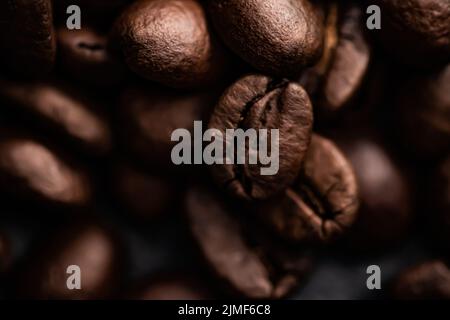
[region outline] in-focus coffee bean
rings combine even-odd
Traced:
[[[217,82],[226,70],[226,58],[219,45],[211,35],[204,10],[199,0],[138,0],[126,9],[116,22],[115,29],[116,38],[119,43],[127,64],[134,72],[143,77],[173,87],[189,87],[208,86],[213,82]]]
[[[229,87],[223,94],[215,108],[209,122],[209,128],[219,130],[224,136],[228,129],[240,130],[256,129],[278,130],[279,138],[275,145],[267,139],[267,150],[273,153],[276,147],[279,152],[278,166],[278,172],[273,175],[261,175],[262,163],[252,164],[248,161],[243,164],[229,163],[224,159],[222,164],[216,164],[211,167],[213,174],[220,185],[239,197],[249,199],[264,199],[283,191],[290,184],[294,181],[298,174],[310,142],[313,122],[312,106],[308,95],[300,85],[283,80],[277,80],[261,75],[249,75],[240,79]],[[250,152],[248,142],[244,141],[246,156]],[[258,149],[263,147],[259,140]]]
[[[324,30],[323,21],[323,14],[318,7],[314,7],[309,0],[299,0],[295,1],[285,0],[208,0],[209,12],[217,31],[228,46],[248,63],[260,71],[273,76],[298,76],[302,69],[314,63],[320,57],[323,45]]]
[[[356,219],[359,206],[358,189],[356,178],[350,163],[336,146],[329,140],[314,134],[304,162],[302,170],[294,184],[287,189],[281,198],[264,203],[257,207],[256,215],[260,215],[281,237],[293,242],[330,243],[347,232]]]
[[[428,261],[403,271],[400,274],[394,282],[392,289],[393,298],[408,300],[417,299],[450,299],[450,268],[446,262],[439,260],[435,260],[431,261]]]
[[[52,0],[9,0],[0,2],[0,65],[14,74],[21,76],[33,76],[38,77],[50,71],[53,67],[55,61],[56,51],[56,39],[53,23]]]

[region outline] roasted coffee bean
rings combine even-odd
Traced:
[[[429,67],[450,62],[450,4],[448,0],[378,0],[373,3],[380,5],[382,14],[381,41],[384,45],[385,49],[395,56],[401,62],[412,66],[423,67]]]
[[[201,281],[197,278],[179,274],[170,274],[156,277],[146,282],[144,286],[140,285],[141,288],[136,290],[130,296],[131,299],[138,300],[201,300],[212,299],[213,297],[211,293]]]
[[[303,168],[296,182],[286,190],[282,198],[258,205],[256,214],[261,216],[279,235],[290,241],[298,242],[327,243],[334,241],[351,227],[357,216],[359,202],[356,178],[351,165],[338,148],[331,141],[314,134],[304,161]]]
[[[446,249],[450,248],[450,156],[448,156],[434,171],[427,186],[428,198],[426,202],[426,208],[432,209],[427,213],[427,217],[430,219],[431,227],[431,231],[434,238],[439,246]]]
[[[92,193],[92,187],[86,172],[70,164],[55,151],[50,147],[27,135],[2,131],[0,133],[0,189],[4,192],[12,193],[27,201],[33,200],[50,204],[73,206],[82,206],[87,204],[91,201]]]
[[[248,63],[260,71],[275,76],[298,76],[302,69],[314,63],[320,57],[323,45],[324,30],[321,12],[307,0],[290,1],[286,0],[208,0],[209,10],[217,31],[228,46]]]
[[[122,81],[125,76],[125,70],[113,53],[109,47],[109,43],[107,35],[90,27],[86,26],[79,30],[68,30],[65,25],[57,29],[57,37],[59,48],[59,58],[62,68],[72,77],[83,83],[103,87],[118,85]]]
[[[418,299],[450,299],[450,268],[444,261],[438,260],[434,260],[432,261],[426,262],[410,268],[402,272],[395,281],[392,289],[394,298],[403,299],[409,300]]]
[[[264,199],[281,192],[294,181],[298,174],[310,142],[313,122],[312,106],[308,96],[302,87],[292,82],[284,81],[278,81],[262,75],[249,75],[242,78],[230,86],[223,94],[216,106],[209,122],[209,128],[218,130],[226,137],[226,129],[256,129],[267,129],[270,135],[272,129],[279,130],[279,139],[277,146],[271,145],[271,138],[267,139],[268,148],[273,152],[274,146],[279,148],[279,171],[274,175],[261,175],[262,164],[249,164],[249,160],[244,164],[237,164],[235,159],[235,164],[228,164],[224,158],[222,165],[218,164],[212,166],[212,171],[219,184],[239,197],[249,199]],[[249,153],[249,147],[246,143],[245,152]]]
[[[20,76],[39,76],[50,71],[54,64],[56,52],[56,42],[55,33],[53,25],[52,6],[51,0],[37,0],[33,1],[25,0],[9,0],[0,2],[0,56],[1,60],[0,64],[9,71]]]
[[[328,12],[326,29],[325,46],[324,52],[322,57],[318,64],[306,72],[300,79],[300,84],[304,84],[308,91],[317,102],[317,106],[325,112],[332,112],[340,109],[347,104],[354,98],[362,84],[368,69],[371,54],[369,45],[366,41],[362,25],[362,19],[363,13],[360,7],[353,4],[354,5],[340,5],[339,10],[335,6],[331,5]]]
[[[71,142],[87,153],[98,155],[107,153],[111,148],[111,130],[105,114],[101,112],[101,107],[92,99],[86,97],[86,93],[64,82],[51,80],[47,81],[18,82],[4,79],[0,79],[0,99],[6,107],[10,106],[11,112],[20,112],[21,116],[33,126],[56,135],[62,140]]]
[[[210,32],[202,5],[196,0],[138,0],[126,9],[116,23],[115,28],[116,38],[120,45],[127,64],[134,72],[143,77],[173,87],[192,87],[205,86],[218,81],[220,76],[225,72],[226,59],[218,44],[213,38]]]
[[[141,219],[148,219],[157,218],[161,216],[169,214],[173,207],[173,199],[178,195],[178,191],[169,180],[157,175],[152,175],[142,171],[129,164],[122,163],[114,166],[113,171],[113,186],[116,196],[126,209]]]
[[[111,296],[120,284],[121,275],[123,271],[123,262],[121,254],[121,247],[114,235],[109,229],[96,222],[88,222],[76,223],[72,222],[70,227],[63,227],[55,237],[50,239],[44,247],[36,250],[26,262],[25,267],[19,269],[17,292],[18,297],[22,298],[43,299],[74,299],[78,300],[107,298]],[[78,282],[73,278],[79,275],[79,288],[72,288]]]
[[[355,131],[351,134],[333,135],[334,139],[345,155],[350,160],[356,175],[359,191],[360,210],[356,221],[349,233],[346,241],[351,248],[368,250],[388,248],[397,242],[405,238],[413,219],[412,204],[412,187],[403,169],[378,138],[370,133]]]
[[[155,86],[148,88],[136,86],[127,88],[121,94],[119,105],[118,127],[120,128],[121,142],[125,149],[130,150],[148,165],[157,164],[167,168],[172,166],[171,151],[176,142],[171,141],[171,136],[174,130],[184,128],[193,133],[194,121],[200,121],[208,116],[213,106],[214,95],[192,92],[180,92]]]
[[[444,156],[450,152],[450,63],[440,71],[424,75],[416,75],[407,80],[400,92],[397,100],[398,116],[401,130],[397,130],[403,142],[404,147],[417,157],[430,159],[437,158]]]
[[[245,229],[254,227],[251,222],[241,223],[239,217],[243,216],[244,212],[238,212],[239,205],[234,208],[209,190],[198,188],[191,188],[187,194],[186,205],[189,226],[202,254],[214,272],[232,292],[250,298],[279,298],[284,296],[301,283],[311,265],[310,257],[298,249],[293,252],[288,252],[286,246],[266,245],[270,241],[266,234],[252,239],[248,236],[252,233]]]

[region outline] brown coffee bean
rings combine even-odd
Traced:
[[[62,68],[71,76],[81,82],[97,86],[104,87],[118,85],[123,79],[125,75],[125,69],[114,55],[109,47],[109,43],[107,35],[85,25],[81,30],[69,30],[64,26],[57,28],[57,37],[59,48],[59,58]]]
[[[267,138],[268,147],[272,153],[275,147],[279,148],[279,171],[274,175],[261,175],[262,164],[249,164],[249,160],[244,164],[237,164],[236,158],[233,164],[228,164],[225,158],[223,164],[212,165],[212,171],[218,183],[237,196],[246,199],[264,199],[281,192],[294,181],[297,176],[309,145],[311,137],[313,118],[311,103],[308,96],[302,87],[292,82],[284,81],[277,81],[263,75],[249,75],[240,79],[229,87],[223,94],[216,106],[209,122],[209,128],[219,130],[225,138],[227,129],[256,129],[267,129],[270,135],[272,129],[279,130],[279,141],[277,146],[270,144],[271,138]],[[245,144],[245,152],[249,153],[249,146]]]
[[[1,60],[0,64],[5,68],[15,74],[22,76],[41,76],[51,70],[54,64],[56,52],[56,41],[53,23],[52,4],[51,0],[37,0],[33,1],[25,0],[9,0],[0,2],[0,56]]]
[[[194,121],[200,121],[206,117],[213,106],[213,98],[210,94],[191,92],[182,92],[154,86],[149,88],[140,86],[126,88],[121,95],[119,105],[118,127],[120,128],[121,142],[125,149],[130,150],[148,165],[157,164],[165,168],[173,166],[171,158],[172,147],[177,143],[170,140],[174,130],[184,128],[193,133]]]
[[[415,299],[450,299],[450,270],[448,266],[445,262],[438,260],[435,260],[426,262],[410,268],[402,272],[395,281],[392,289],[394,298],[410,300]]]
[[[412,76],[403,86],[397,97],[398,118],[401,130],[397,130],[403,142],[403,146],[414,155],[420,158],[431,159],[435,159],[444,156],[450,152],[450,64],[438,71],[426,74]]]
[[[323,26],[320,13],[309,1],[303,0],[294,1],[284,0],[210,0],[208,2],[211,16],[217,31],[228,46],[248,63],[260,71],[275,76],[297,76],[303,68],[314,63],[320,56],[323,44]]]
[[[70,227],[63,227],[55,237],[51,238],[45,246],[36,250],[26,262],[24,269],[20,269],[18,277],[17,293],[20,298],[45,299],[71,299],[78,300],[107,298],[113,294],[120,283],[123,270],[123,264],[120,245],[112,232],[100,224],[87,222],[77,223],[72,222]],[[76,275],[75,271],[67,269],[71,266],[78,266],[80,271],[80,289],[75,288],[69,289],[68,284],[77,283],[68,278]]]
[[[401,62],[412,66],[421,67],[427,67],[443,64],[450,62],[450,3],[446,0],[378,0],[374,2],[381,6],[382,17],[381,40],[386,50],[396,57]]]
[[[2,191],[17,195],[26,200],[35,200],[46,203],[53,204],[76,206],[86,205],[91,200],[92,194],[92,187],[86,173],[80,169],[68,164],[64,159],[50,147],[41,143],[37,140],[26,135],[11,133],[2,131],[0,135],[0,187]]]
[[[241,223],[238,218],[246,214],[238,211],[238,205],[234,208],[209,190],[192,188],[187,194],[186,205],[189,226],[202,254],[214,272],[232,292],[250,298],[262,299],[267,298],[279,298],[284,296],[301,283],[311,265],[310,257],[297,249],[291,253],[286,246],[278,246],[268,238],[266,233],[261,233],[257,230],[245,230],[254,227],[251,222]],[[259,237],[250,237],[256,233]]]
[[[126,9],[116,22],[115,29],[116,38],[120,45],[127,64],[134,72],[145,78],[173,87],[194,87],[205,86],[217,81],[224,72],[226,61],[217,43],[211,36],[204,11],[198,0],[138,0]]]
[[[330,243],[349,230],[356,219],[359,205],[356,178],[350,163],[343,155],[341,151],[330,141],[317,135],[313,135],[312,142],[304,161],[303,168],[296,182],[288,188],[282,198],[259,205],[256,214],[261,216],[279,235],[290,241],[299,242],[322,243]]]
[[[99,155],[107,153],[111,148],[111,130],[106,117],[98,104],[91,99],[86,97],[86,93],[74,87],[59,81],[22,82],[0,79],[0,97],[5,105],[10,107],[12,112],[18,112],[35,127],[56,135],[64,142],[73,142],[77,147],[90,154]]]

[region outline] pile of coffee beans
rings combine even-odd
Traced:
[[[450,299],[450,0],[377,0],[371,1],[297,0],[11,0],[0,2],[0,298],[63,299],[195,299],[238,298],[265,299],[327,297],[323,292],[335,292],[332,298],[349,298],[320,272],[331,260],[358,266],[363,275],[356,281],[336,272],[335,277],[348,288],[364,288],[357,298]],[[396,263],[378,263],[388,256]],[[306,286],[313,294],[301,295]]]

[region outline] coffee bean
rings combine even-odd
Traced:
[[[230,202],[221,199],[209,190],[200,188],[191,188],[186,197],[186,206],[189,226],[202,254],[214,272],[232,292],[248,298],[279,298],[284,296],[301,283],[311,265],[310,257],[306,255],[298,249],[293,252],[288,252],[286,246],[278,246],[273,242],[270,247],[266,244],[271,242],[265,233],[257,238],[249,239],[250,232],[244,228],[253,228],[252,223],[240,223],[239,218],[246,214],[239,211],[239,206],[230,206]]]
[[[123,205],[127,212],[131,212],[141,219],[154,219],[170,213],[173,209],[173,199],[178,196],[178,191],[169,180],[157,175],[147,173],[131,165],[124,162],[114,166],[112,175],[113,177],[113,187],[118,199]]]
[[[53,237],[41,248],[35,249],[30,258],[23,269],[19,268],[17,293],[20,298],[45,299],[73,299],[78,300],[106,298],[112,296],[120,283],[121,276],[123,271],[121,252],[121,248],[113,233],[99,222],[72,222],[70,227],[63,227],[57,235]],[[76,276],[75,271],[68,272],[68,266],[78,266],[80,271],[80,289],[67,287],[72,283],[69,278],[72,275]]]
[[[109,47],[108,37],[95,29],[85,26],[80,30],[69,30],[64,26],[57,29],[57,37],[59,48],[59,57],[61,66],[68,74],[84,84],[88,83],[96,86],[105,87],[117,85],[122,81],[125,75],[125,69],[114,55]]]
[[[67,83],[55,80],[22,82],[0,79],[0,98],[11,111],[20,113],[22,120],[27,121],[30,125],[57,136],[64,143],[68,141],[72,143],[88,154],[101,155],[111,151],[111,130],[105,114],[101,111],[101,107],[83,91]]]
[[[424,159],[435,159],[444,156],[450,152],[450,64],[439,71],[430,73],[412,76],[403,86],[398,95],[397,101],[398,115],[398,120],[401,130],[396,130],[401,138],[404,146],[408,151],[417,157]]]
[[[447,264],[443,261],[437,260],[429,261],[410,268],[402,272],[395,281],[392,290],[394,298],[401,299],[411,300],[416,299],[450,299],[450,270]]]
[[[206,117],[213,105],[213,100],[214,95],[196,92],[180,92],[155,86],[147,88],[141,85],[124,89],[121,95],[119,105],[118,126],[121,136],[122,144],[126,150],[130,150],[142,160],[144,165],[158,164],[162,167],[172,167],[171,153],[173,146],[177,143],[171,141],[171,136],[174,130],[184,128],[193,133],[194,121],[200,121]]]
[[[201,4],[196,0],[179,1],[175,0],[138,0],[125,10],[116,22],[115,29],[116,37],[120,45],[127,64],[134,72],[143,77],[173,87],[192,87],[205,86],[218,81],[220,76],[225,72],[226,59],[218,45],[210,33],[205,14]]]
[[[358,190],[355,176],[351,165],[338,148],[330,141],[317,135],[313,135],[312,142],[304,161],[303,168],[295,183],[287,189],[281,198],[259,205],[256,214],[261,216],[279,235],[290,241],[316,243],[330,243],[346,232],[356,219],[358,208]]]
[[[25,134],[6,132],[3,130],[0,135],[0,189],[4,192],[12,193],[27,201],[33,200],[50,204],[73,206],[83,206],[90,202],[92,195],[92,187],[86,172],[69,164],[57,153],[52,148]]]
[[[370,133],[356,130],[349,134],[334,134],[333,136],[337,144],[351,163],[355,172],[359,190],[359,196],[360,208],[357,220],[348,235],[346,241],[351,248],[367,250],[389,248],[399,241],[404,239],[411,225],[413,216],[412,207],[412,187],[402,167],[388,151],[379,138]]]
[[[51,0],[38,0],[34,1],[22,0],[0,1],[0,49],[1,65],[8,70],[13,73],[20,76],[40,76],[50,71],[54,64],[56,52],[56,44],[55,33],[53,25],[52,8]]]
[[[450,62],[450,3],[446,0],[413,0],[409,1],[395,0],[378,0],[374,2],[381,6],[382,17],[381,40],[386,50],[396,57],[398,61],[416,67],[427,68]]]
[[[217,164],[212,167],[212,171],[220,185],[239,197],[249,199],[264,199],[281,192],[294,181],[297,176],[311,139],[311,135],[313,119],[311,103],[307,94],[302,87],[292,82],[284,81],[278,81],[262,75],[249,75],[240,79],[229,87],[223,94],[216,106],[209,122],[209,128],[220,130],[225,137],[227,129],[271,129],[279,129],[279,171],[274,175],[261,175],[261,164],[228,164],[224,158],[223,165]],[[271,152],[273,152],[275,146],[268,142]],[[248,145],[246,145],[246,154],[248,151]]]
[[[187,276],[184,274],[169,274],[167,275],[160,275],[146,282],[145,285],[140,285],[141,288],[130,294],[130,298],[134,300],[203,300],[212,299],[212,295],[206,287],[204,283],[195,277]]]
[[[320,12],[307,0],[290,1],[286,0],[208,0],[209,10],[217,31],[228,46],[248,63],[260,71],[275,76],[285,77],[298,75],[303,68],[312,64],[320,57],[323,44],[323,23]]]

